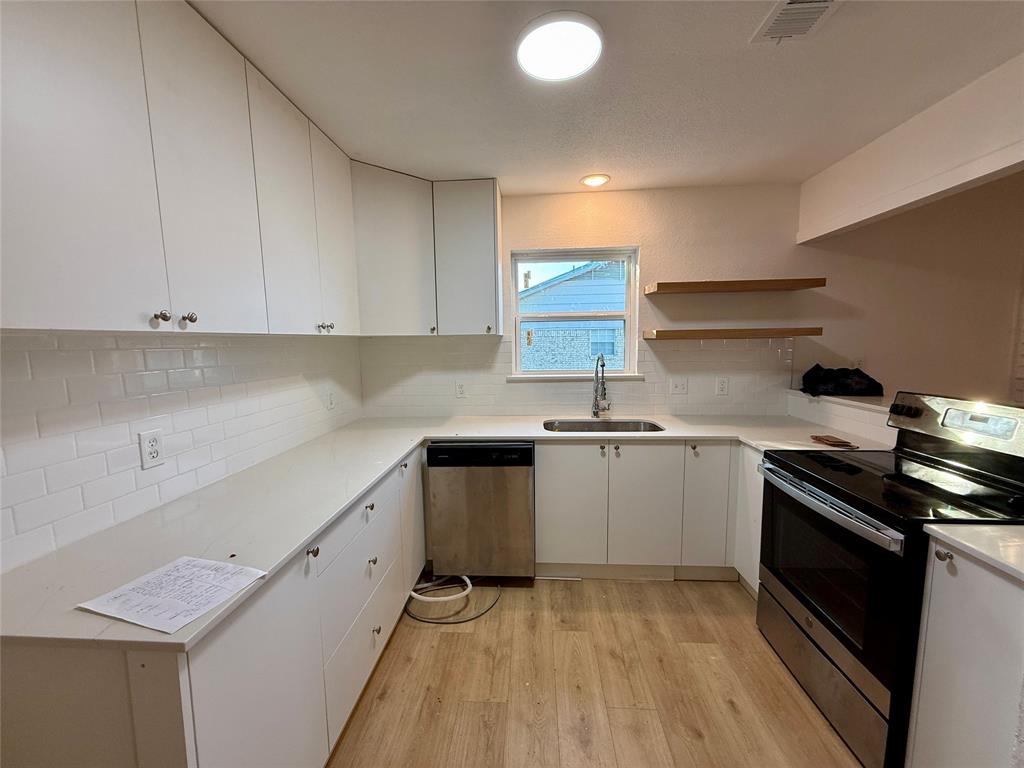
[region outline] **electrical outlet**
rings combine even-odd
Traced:
[[[336,407],[335,395],[332,389],[328,389],[327,393],[326,402],[326,410],[332,410]]]
[[[688,378],[684,376],[672,377],[671,382],[671,394],[684,395],[688,394]]]
[[[716,376],[715,395],[718,396],[727,396],[729,393],[729,386],[730,382],[728,377],[724,376]]]
[[[460,399],[465,398],[465,384],[462,382],[456,380],[455,385],[455,397]]]
[[[141,456],[141,466],[143,470],[149,469],[164,464],[162,429],[154,429],[144,432],[138,433]]]

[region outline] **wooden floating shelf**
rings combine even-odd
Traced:
[[[823,332],[823,327],[779,327],[775,328],[703,328],[656,330],[643,330],[643,336],[644,340],[701,340],[724,339],[779,338],[784,338],[800,336],[821,336]]]
[[[824,276],[813,278],[776,278],[770,279],[658,282],[648,285],[644,289],[645,295],[752,292],[793,291],[825,287],[827,280]]]

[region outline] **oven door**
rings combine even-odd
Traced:
[[[884,715],[888,716],[889,696],[894,672],[893,663],[900,633],[902,594],[901,585],[903,536],[765,461],[760,468],[765,478],[761,549],[762,581],[768,590]]]

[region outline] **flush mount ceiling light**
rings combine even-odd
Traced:
[[[602,50],[602,37],[601,28],[594,19],[576,11],[557,11],[541,15],[529,23],[520,35],[517,46],[517,59],[520,67],[533,78],[548,81],[560,81],[574,78],[591,69],[600,57]]]
[[[606,174],[591,174],[580,179],[580,183],[581,183],[589,187],[598,187],[602,186],[610,181],[610,176]]]

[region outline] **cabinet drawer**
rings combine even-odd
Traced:
[[[393,563],[335,652],[325,666],[324,675],[325,681],[329,743],[333,746],[339,737],[378,659],[403,608],[406,594],[402,581],[401,563]]]
[[[330,658],[359,612],[392,564],[398,560],[401,549],[400,511],[396,502],[374,517],[370,524],[350,543],[329,568],[318,577],[317,584],[324,658]]]
[[[398,477],[396,473],[392,472],[369,491],[350,506],[333,525],[311,545],[319,547],[319,555],[314,559],[317,575],[323,574],[338,556],[372,520],[381,515],[389,506],[393,507],[397,506]]]

